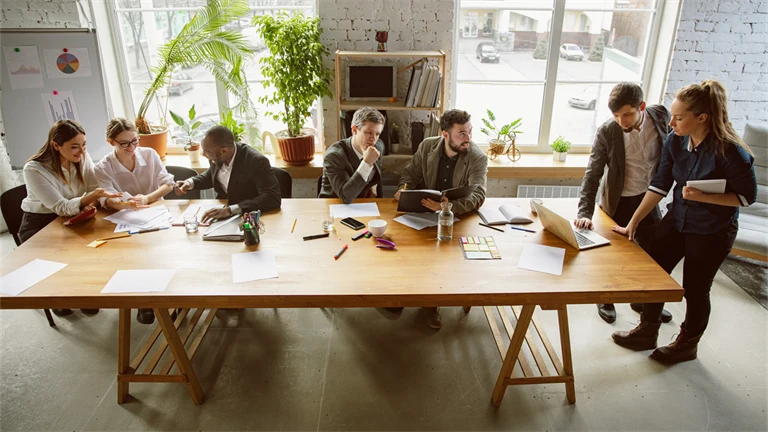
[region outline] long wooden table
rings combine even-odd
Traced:
[[[598,209],[595,216],[596,231],[611,240],[612,245],[579,252],[542,228],[537,220],[527,227],[537,231],[535,235],[507,229],[502,233],[480,226],[477,214],[467,215],[455,224],[453,242],[437,242],[435,227],[417,231],[393,221],[397,204],[391,199],[363,200],[377,203],[383,219],[388,221],[387,235],[398,245],[395,251],[376,249],[374,239],[350,240],[355,231],[336,223],[341,240],[335,236],[306,242],[301,237],[321,232],[321,213],[340,200],[303,199],[283,201],[282,210],[262,216],[267,228],[260,245],[248,247],[241,243],[201,241],[202,231],[189,235],[180,227],[113,240],[95,250],[85,245],[115,230],[101,212],[95,220],[69,228],[55,221],[1,261],[3,276],[37,258],[67,263],[67,267],[15,297],[0,296],[0,309],[79,308],[119,308],[118,403],[128,401],[130,382],[174,382],[187,384],[194,403],[202,403],[204,396],[191,362],[218,308],[374,307],[451,306],[482,306],[503,362],[491,400],[498,407],[509,384],[565,383],[568,401],[576,402],[567,313],[567,304],[647,302],[676,302],[682,300],[684,290],[637,245],[610,231],[613,221]],[[165,292],[149,293],[103,294],[99,293],[117,270],[174,268],[176,272]],[[274,252],[280,278],[236,284],[232,283],[231,254],[267,249]],[[517,263],[527,242],[566,248],[563,275],[557,276],[518,269]],[[133,362],[130,357],[131,308],[153,308],[159,323]],[[502,260],[465,261],[457,238],[464,236],[493,236],[502,255]],[[562,361],[534,314],[535,306],[558,311]],[[570,219],[577,212],[575,199],[544,199],[544,204]],[[512,202],[529,210],[528,199],[488,199],[486,206]],[[173,214],[180,214],[190,201],[164,201]],[[344,243],[350,248],[337,262],[333,257]],[[169,347],[172,355],[161,365],[162,357]],[[175,320],[168,309],[180,310]],[[295,218],[295,232],[290,233]]]

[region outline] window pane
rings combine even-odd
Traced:
[[[459,36],[459,54],[457,78],[461,80],[520,81],[544,81],[546,71],[546,56],[545,39],[547,39],[552,15],[551,11],[507,10],[502,9],[490,11],[485,10],[463,9],[461,13]],[[536,49],[540,43],[543,48]]]
[[[550,142],[559,136],[563,136],[575,146],[580,145],[592,145],[597,127],[613,117],[608,107],[608,98],[611,90],[615,84],[566,84],[558,83],[556,89],[553,110],[552,124],[550,130]]]
[[[562,42],[558,48],[561,60],[558,65],[558,80],[609,80],[616,81],[641,79],[645,57],[645,52],[653,14],[649,12],[600,12],[588,11],[584,12],[568,10],[565,14],[563,27]]]
[[[483,126],[482,118],[487,118],[486,109],[490,109],[495,115],[498,127],[522,117],[522,134],[518,135],[516,145],[537,145],[538,138],[544,88],[543,84],[510,84],[498,85],[459,83],[457,87],[457,97],[456,108],[467,111],[472,115],[473,135],[473,142],[484,144],[490,139],[480,131]]]

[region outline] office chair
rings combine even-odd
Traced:
[[[166,166],[166,170],[173,176],[175,181],[182,181],[197,175],[196,171],[190,168],[177,166]],[[164,199],[168,200],[191,199],[201,199],[201,191],[193,189],[182,195],[177,196],[173,190],[166,195]]]
[[[286,199],[292,198],[292,178],[289,172],[283,169],[276,167],[272,167],[271,170],[273,174],[277,179],[281,192],[281,198]]]

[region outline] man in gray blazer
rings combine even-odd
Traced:
[[[622,82],[613,87],[609,99],[609,108],[614,116],[598,128],[587,168],[582,184],[577,220],[573,221],[577,228],[593,229],[592,220],[597,192],[601,188],[600,207],[620,226],[626,226],[641,202],[650,182],[657,170],[663,145],[670,131],[668,125],[670,118],[669,110],[662,105],[645,105],[642,89],[636,83]],[[639,244],[645,251],[649,252],[655,229],[661,217],[657,207],[639,225],[636,236]],[[597,304],[600,318],[612,324],[617,319],[614,304]],[[671,314],[665,310],[663,314],[664,323],[672,319]],[[642,304],[631,304],[633,310],[642,310]]]
[[[352,136],[334,143],[325,151],[322,184],[318,198],[340,198],[344,203],[349,204],[357,198],[370,198],[382,196],[381,176],[381,161],[380,156],[384,149],[383,143],[379,138],[385,124],[385,117],[374,108],[364,107],[357,110],[354,114],[351,127],[352,131]]]
[[[477,184],[475,191],[467,197],[452,201],[452,211],[458,215],[477,210],[481,207],[485,199],[487,183],[487,157],[471,139],[473,130],[468,112],[453,109],[445,112],[440,120],[441,136],[428,138],[423,141],[401,175],[398,191],[395,195],[395,199],[399,200],[401,189],[420,189],[424,188],[442,190]],[[438,307],[425,307],[427,325],[438,330],[442,326]],[[424,199],[422,205],[434,211],[439,211],[441,207],[440,203],[430,199]]]

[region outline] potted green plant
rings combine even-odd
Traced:
[[[564,162],[568,151],[571,147],[571,142],[565,140],[562,136],[558,136],[550,145],[553,150],[553,160],[558,161]]]
[[[187,152],[192,163],[195,163],[199,162],[200,150],[200,143],[195,141],[198,129],[203,125],[202,120],[197,119],[196,116],[195,105],[193,105],[188,112],[188,120],[170,110],[169,111],[174,122],[179,125],[185,134],[181,136],[179,135],[174,135],[174,138],[184,138],[186,141],[184,148]]]
[[[255,114],[255,108],[250,99],[250,94],[243,67],[246,61],[253,57],[253,52],[247,38],[235,31],[224,30],[223,26],[244,16],[250,9],[246,0],[208,0],[206,5],[198,10],[177,36],[159,48],[157,53],[159,61],[152,69],[154,77],[137,112],[135,124],[141,136],[141,146],[154,148],[161,158],[165,158],[168,136],[168,128],[167,115],[171,76],[176,68],[189,68],[201,65],[230,93],[238,99],[238,109]],[[159,125],[150,125],[146,117],[149,107],[154,99],[160,107],[161,119]],[[165,107],[161,104],[158,94],[161,90],[165,90]]]
[[[482,133],[489,137],[489,146],[488,155],[492,161],[498,156],[505,152],[505,148],[507,148],[506,153],[509,159],[514,162],[519,159],[521,155],[515,144],[517,134],[522,134],[521,127],[522,117],[500,127],[497,127],[495,114],[489,109],[486,109],[488,119],[481,119],[484,125],[481,129]]]
[[[319,98],[332,95],[329,89],[331,71],[323,65],[323,59],[330,54],[320,40],[321,31],[318,18],[305,17],[300,11],[292,15],[282,12],[276,17],[269,15],[258,16],[253,19],[253,23],[271,54],[260,59],[264,88],[272,87],[274,91],[267,95],[259,98],[260,102],[266,105],[283,107],[281,112],[267,112],[273,119],[286,124],[287,129],[275,133],[283,159],[286,163],[294,165],[305,165],[313,159],[315,150],[314,129],[303,127],[310,114],[310,109]]]
[[[222,116],[222,121],[218,124],[225,127],[231,131],[233,135],[236,142],[242,142],[242,140],[246,131],[246,127],[244,123],[238,121],[234,116],[232,110],[227,110]]]

